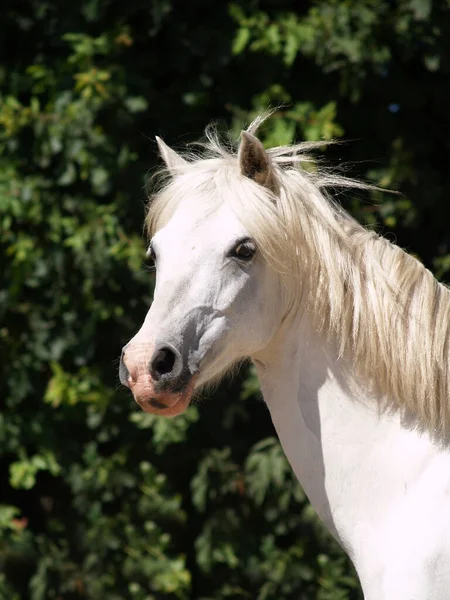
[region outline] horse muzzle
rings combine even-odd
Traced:
[[[189,405],[195,386],[197,375],[192,374],[184,363],[181,353],[172,345],[168,343],[153,345],[149,344],[130,343],[123,349],[120,361],[119,376],[122,384],[130,388],[136,401],[145,412],[167,416],[174,416],[184,411]]]

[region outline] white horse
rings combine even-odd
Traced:
[[[360,185],[302,166],[313,143],[265,150],[254,134],[261,118],[242,134],[238,153],[223,148],[212,134],[202,156],[181,156],[158,139],[159,148],[166,165],[167,178],[150,204],[147,221],[151,239],[149,251],[158,267],[154,301],[139,332],[123,350],[120,370],[121,382],[130,387],[138,404],[147,412],[169,416],[181,413],[188,406],[195,389],[221,376],[232,364],[249,356],[255,364],[266,403],[289,462],[321,519],[346,551],[356,567],[366,600],[448,600],[450,596],[450,427],[449,382],[450,293],[419,262],[388,241],[364,229],[326,195],[326,186]]]

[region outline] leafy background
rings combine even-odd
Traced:
[[[81,0],[77,3],[46,0],[3,0],[0,13],[0,287],[0,598],[7,600],[147,600],[180,599],[333,600],[362,598],[351,565],[318,522],[282,454],[251,368],[175,420],[166,421],[138,412],[129,394],[118,386],[117,361],[123,343],[135,333],[151,302],[153,279],[144,264],[145,242],[142,229],[148,175],[156,163],[155,133],[176,146],[198,138],[208,121],[216,120],[237,138],[242,125],[268,105],[283,105],[262,133],[267,145],[338,137],[353,141],[328,151],[327,158],[343,170],[403,193],[398,196],[347,197],[340,199],[357,218],[385,234],[390,233],[444,279],[450,267],[449,198],[450,1],[446,0],[322,0],[299,2],[292,0],[191,0]]]

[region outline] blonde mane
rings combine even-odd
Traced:
[[[306,310],[318,330],[327,334],[337,345],[340,355],[350,360],[359,374],[371,383],[375,392],[414,417],[418,424],[435,433],[450,433],[448,341],[450,333],[450,293],[420,262],[374,232],[366,230],[338,205],[326,192],[331,188],[368,188],[364,184],[336,175],[318,167],[307,153],[323,145],[322,141],[272,148],[267,151],[280,190],[275,194],[241,175],[236,150],[223,145],[210,129],[200,154],[185,153],[186,162],[167,172],[161,187],[150,202],[146,223],[151,236],[171,218],[180,202],[195,197],[195,205],[204,212],[225,201],[232,207],[273,269],[281,274],[288,308]],[[248,129],[254,133],[261,121],[260,117]]]

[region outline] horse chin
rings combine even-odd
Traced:
[[[157,392],[152,385],[147,382],[143,385],[130,384],[136,402],[146,413],[169,417],[174,417],[184,412],[188,407],[192,398],[195,386],[195,381],[196,377],[193,377],[183,391],[174,393],[169,391],[161,392]]]
[[[191,397],[186,397],[185,394],[178,397],[175,402],[172,406],[161,408],[153,405],[152,401],[157,400],[154,398],[150,398],[146,400],[141,399],[136,401],[143,410],[144,412],[161,416],[170,417],[174,417],[179,415],[185,411],[188,407],[190,403]]]

